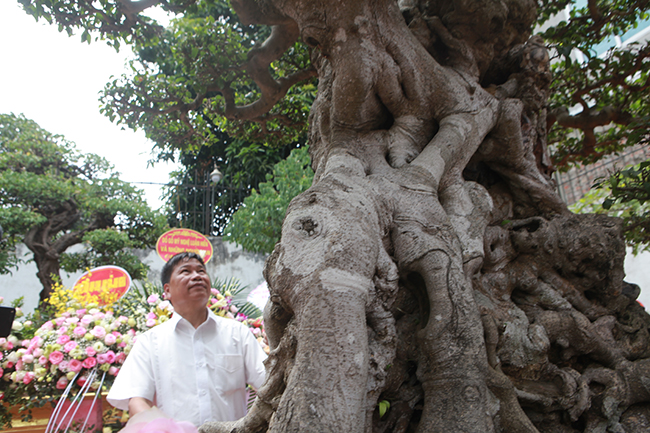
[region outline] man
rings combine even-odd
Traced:
[[[174,313],[171,319],[139,336],[117,377],[107,397],[108,403],[122,410],[128,409],[131,416],[155,406],[177,421],[189,421],[198,427],[206,421],[229,421],[244,417],[246,410],[246,383],[258,389],[264,381],[264,370],[263,361],[266,355],[250,331],[237,321],[216,316],[207,306],[211,291],[211,285],[203,260],[197,254],[186,252],[173,256],[162,269],[162,280],[165,296],[173,305]]]

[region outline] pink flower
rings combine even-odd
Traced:
[[[73,372],[79,372],[83,367],[83,366],[82,362],[76,359],[73,359],[69,361],[68,365],[68,369]]]
[[[64,357],[63,353],[62,353],[59,351],[53,351],[49,356],[49,361],[53,364],[60,364]]]
[[[25,347],[29,347],[30,343],[30,340],[23,340],[21,343],[22,346]]]
[[[148,327],[152,327],[156,325],[156,320],[154,319],[148,319],[146,322],[146,326]]]
[[[146,318],[149,319],[156,319],[157,317],[155,313],[151,312],[149,312],[148,314],[147,312]]]
[[[95,356],[97,352],[96,351],[93,347],[89,346],[85,349],[85,351],[86,355],[90,357]]]
[[[70,341],[70,337],[67,335],[61,335],[57,340],[57,344],[64,345]]]
[[[159,296],[156,294],[152,294],[147,298],[147,302],[150,304],[154,304],[159,301]]]
[[[76,336],[81,337],[86,334],[86,329],[82,326],[77,326],[73,331],[73,332]]]
[[[93,318],[99,320],[103,319],[105,316],[105,314],[101,312],[97,312],[93,314]]]
[[[83,317],[86,313],[87,310],[85,309],[80,309],[76,311],[77,316],[79,317]]]
[[[12,362],[7,362],[5,368],[10,369],[14,367],[14,363]]]
[[[96,326],[90,331],[92,335],[99,339],[104,338],[105,334],[106,336],[106,331],[103,327],[99,326]]]
[[[59,327],[65,322],[65,318],[61,317],[54,319],[54,323],[55,323],[57,327]]]
[[[65,360],[63,361],[61,361],[58,366],[58,369],[63,372],[68,372],[68,366],[69,362]]]
[[[107,346],[113,345],[116,341],[116,336],[112,334],[107,334],[105,337],[104,341]]]
[[[77,317],[71,317],[67,319],[66,319],[65,323],[69,325],[69,326],[73,326],[77,324],[79,322],[79,318]]]
[[[66,333],[68,330],[69,329],[65,326],[62,326],[62,327],[55,331],[58,335],[62,335]]]
[[[82,364],[84,368],[89,369],[93,367],[97,364],[97,360],[95,358],[91,357],[87,357],[83,362]]]
[[[27,372],[23,378],[23,383],[26,385],[33,381],[33,380],[35,376],[33,372]]]
[[[2,368],[0,368],[0,379],[3,375],[3,373],[4,373]]]
[[[28,364],[33,363],[34,359],[34,356],[30,354],[27,354],[22,357],[22,359],[23,363]]]
[[[67,378],[65,376],[61,376],[63,377],[60,377],[56,384],[56,388],[60,390],[64,390],[67,386],[69,382]]]
[[[124,348],[128,345],[127,344],[126,342],[122,342],[118,344],[118,347],[123,348]]]
[[[41,357],[43,353],[43,350],[40,348],[36,348],[33,352],[34,357],[37,358]]]
[[[41,325],[41,329],[46,330],[52,330],[54,326],[55,325],[51,322],[53,321],[48,321]]]
[[[108,374],[113,376],[117,376],[118,372],[119,372],[119,368],[115,367],[116,366],[111,366],[108,371]]]
[[[126,358],[126,356],[123,352],[119,352],[121,353],[116,354],[115,361],[117,363],[123,363]]]
[[[14,348],[14,346],[12,342],[11,341],[7,341],[5,344],[5,348],[6,350],[10,350]]]
[[[46,365],[48,361],[48,359],[44,356],[40,356],[38,360],[38,363],[41,365]]]
[[[86,315],[80,320],[80,324],[84,326],[86,326],[90,325],[93,321],[93,320],[92,316],[88,315]]]
[[[64,350],[65,352],[69,352],[75,348],[77,347],[77,343],[74,341],[68,341],[64,346]]]
[[[116,356],[114,352],[110,350],[105,353],[97,356],[97,362],[100,364],[111,364],[115,362]]]
[[[16,370],[19,371],[23,370],[23,363],[22,359],[19,359],[16,363]]]
[[[87,377],[83,376],[82,376],[77,380],[77,384],[81,387],[83,387],[87,380]]]

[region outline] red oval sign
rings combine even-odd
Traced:
[[[190,229],[181,229],[173,229],[161,235],[156,244],[156,249],[160,257],[166,262],[175,255],[182,252],[192,252],[196,253],[203,258],[206,264],[211,258],[213,254],[213,248],[211,243],[205,236],[200,233]]]
[[[82,275],[75,283],[73,287],[73,297],[85,305],[93,303],[102,306],[110,305],[115,302],[127,293],[131,285],[131,278],[127,271],[120,267],[116,266],[102,266],[90,270]]]

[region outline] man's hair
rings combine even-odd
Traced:
[[[197,254],[193,252],[183,252],[175,255],[163,266],[161,274],[161,279],[163,286],[169,283],[172,274],[175,268],[182,262],[190,260],[195,259],[205,266],[204,260]]]

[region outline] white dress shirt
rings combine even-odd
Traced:
[[[151,401],[167,415],[178,421],[188,421],[198,426],[208,421],[232,421],[245,416],[247,399],[246,384],[250,384],[257,389],[263,384],[265,372],[263,362],[266,354],[248,328],[235,320],[218,317],[208,309],[208,319],[196,329],[176,312],[168,321],[139,336],[117,377],[107,397],[108,402],[119,409],[127,410],[129,398],[142,397]]]

